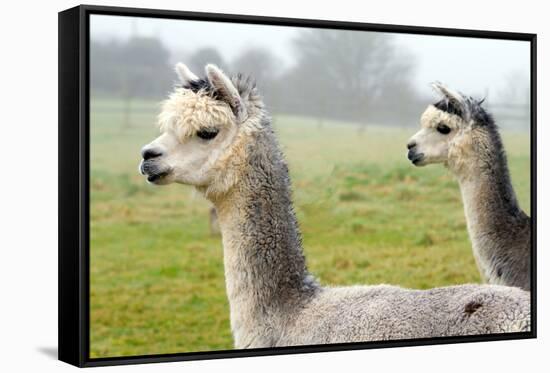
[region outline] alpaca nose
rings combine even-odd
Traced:
[[[144,160],[148,160],[149,159],[158,157],[162,155],[163,154],[160,150],[151,148],[144,148],[141,153]]]
[[[415,141],[412,141],[407,144],[407,149],[411,150],[413,148],[417,146],[415,145],[417,145]]]

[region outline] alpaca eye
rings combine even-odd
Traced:
[[[210,128],[208,129],[203,129],[198,131],[197,134],[198,137],[205,140],[210,140],[216,137],[219,132],[219,130],[217,129]]]
[[[436,128],[438,132],[445,135],[450,133],[451,131],[450,127],[447,126],[447,125],[440,123]]]

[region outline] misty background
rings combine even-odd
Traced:
[[[292,199],[310,269],[321,282],[337,286],[384,283],[419,289],[481,281],[471,250],[460,192],[452,174],[443,166],[415,168],[406,157],[406,142],[419,128],[419,119],[427,104],[438,100],[429,85],[436,80],[472,96],[483,99],[501,127],[512,180],[522,208],[530,212],[529,65],[529,43],[525,42],[208,22],[92,15],[90,57],[90,354],[93,358],[233,349],[218,222],[211,204],[192,189],[176,185],[159,188],[147,184],[137,169],[141,158],[140,149],[159,135],[155,122],[161,103],[178,83],[174,68],[175,62],[185,62],[196,75],[204,75],[204,64],[214,62],[229,73],[241,72],[255,77],[273,119],[273,125],[287,161],[293,186]]]
[[[529,42],[323,29],[129,17],[91,15],[91,90],[95,97],[117,98],[125,101],[126,122],[131,122],[131,113],[142,109],[135,101],[143,99],[159,101],[167,96],[177,82],[173,67],[176,62],[185,62],[195,74],[202,76],[205,63],[215,63],[230,74],[238,72],[253,75],[272,115],[287,114],[314,117],[322,127],[327,119],[355,123],[361,131],[371,124],[402,127],[417,127],[420,115],[427,104],[438,100],[430,88],[430,82],[440,81],[459,91],[480,99],[485,97],[485,107],[493,113],[501,128],[528,132],[530,125],[529,113],[530,59]]]

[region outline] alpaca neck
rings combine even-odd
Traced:
[[[478,179],[467,179],[459,180],[460,187],[464,205],[465,213],[468,223],[468,228],[473,239],[488,233],[498,233],[499,230],[505,230],[508,218],[514,218],[522,214],[517,202],[516,197],[508,178],[503,180],[495,180],[494,175],[478,175]]]
[[[506,157],[503,150],[500,138],[496,133],[492,137],[489,146],[481,147],[475,152],[475,159],[466,162],[469,166],[457,174],[462,196],[469,234],[472,242],[477,263],[486,278],[493,262],[508,250],[505,243],[499,242],[507,233],[514,230],[518,223],[525,221],[526,216],[520,208],[510,180]]]
[[[242,162],[243,170],[238,176],[238,184],[222,197],[213,200],[217,210],[223,239],[226,285],[231,311],[231,322],[237,348],[273,345],[284,326],[289,323],[294,311],[315,292],[317,286],[308,273],[301,247],[301,239],[296,220],[292,207],[288,171],[273,134],[265,128],[257,134],[253,145],[247,150],[246,159]]]

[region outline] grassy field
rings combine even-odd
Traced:
[[[224,284],[221,239],[209,233],[208,216],[209,204],[189,187],[178,185],[159,187],[149,186],[137,171],[140,147],[159,135],[154,124],[157,107],[149,103],[133,103],[144,110],[133,114],[126,125],[117,103],[93,102],[91,112],[91,294],[90,357],[100,357],[231,349],[232,341],[228,319],[229,313]],[[321,129],[314,120],[289,117],[275,117],[274,125],[288,159],[293,182],[295,207],[300,224],[309,268],[323,284],[343,285],[388,283],[414,288],[425,288],[479,281],[466,230],[459,190],[455,181],[441,165],[415,169],[405,158],[405,143],[417,129],[390,129],[372,126],[360,134],[353,125],[326,122]],[[529,212],[529,134],[505,133],[504,137],[514,184],[523,208]]]

